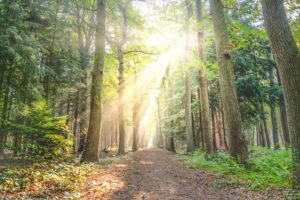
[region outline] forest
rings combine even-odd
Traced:
[[[256,199],[300,199],[300,0],[0,0],[0,199],[82,199],[143,200]]]

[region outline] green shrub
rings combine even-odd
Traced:
[[[7,122],[6,127],[8,131],[13,133],[14,137],[19,136],[22,140],[22,147],[20,152],[18,152],[19,155],[24,156],[31,159],[56,159],[65,157],[67,155],[71,148],[72,141],[70,141],[68,135],[69,133],[66,124],[67,116],[58,117],[54,116],[53,111],[47,105],[45,101],[34,102],[31,106],[25,106],[20,113],[19,120],[16,122]],[[9,149],[14,150],[14,145]]]
[[[221,152],[214,155],[210,157],[205,154],[205,152],[199,150],[189,155],[182,155],[178,156],[178,159],[184,161],[188,165],[193,168],[199,168],[207,170],[207,171],[216,172],[223,175],[230,175],[234,180],[239,181],[243,181],[247,185],[253,189],[261,189],[273,186],[287,187],[291,187],[291,177],[292,179],[291,169],[292,165],[291,152],[290,150],[278,150],[268,149],[260,147],[251,147],[250,152],[249,159],[247,165],[241,165],[230,159],[229,154]]]

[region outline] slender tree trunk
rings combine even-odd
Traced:
[[[199,132],[197,128],[197,122],[200,120],[196,120],[196,116],[192,111],[192,119],[193,135],[195,147],[195,149],[200,148],[200,144],[199,143],[200,139],[199,136]],[[193,103],[193,100],[192,101]]]
[[[5,145],[7,138],[6,122],[8,113],[9,97],[9,95],[11,87],[11,82],[13,71],[13,66],[10,66],[8,70],[8,73],[6,79],[6,87],[4,96],[4,100],[2,109],[1,120],[0,125],[1,123],[0,134],[0,155],[3,155],[4,153],[4,149],[2,145]]]
[[[84,86],[78,89],[79,95],[79,103],[78,101],[79,106],[78,113],[80,120],[77,120],[81,122],[80,123],[79,138],[78,151],[79,152],[83,151],[85,139],[86,139],[86,134],[88,126],[88,118],[87,114],[88,114],[87,110],[88,104],[88,77],[87,70],[89,66],[89,54],[91,43],[92,33],[92,29],[93,28],[89,27],[84,41],[83,28],[84,21],[83,17],[80,12],[80,9],[77,4],[77,32],[79,48],[81,67],[82,76],[80,80],[81,84]]]
[[[221,118],[221,113],[220,109],[217,113],[216,117],[217,123],[217,130],[219,137],[220,145],[220,147],[223,151],[224,147],[224,137],[222,136],[221,123],[222,125]]]
[[[88,131],[86,144],[82,159],[84,161],[98,161],[99,157],[99,149],[101,121],[102,110],[101,106],[102,100],[101,91],[102,93],[103,77],[104,60],[105,50],[105,22],[106,16],[105,14],[106,0],[97,0],[97,19],[96,34],[95,51],[94,70],[93,68],[92,79],[91,99],[90,110],[90,121]]]
[[[300,117],[300,54],[290,29],[284,6],[284,0],[262,0],[262,5],[264,18],[267,31],[271,44],[272,52],[277,63],[282,81],[284,96],[286,101],[287,115],[291,140],[293,163],[293,179],[294,187],[298,189],[300,188]]]
[[[287,116],[285,102],[284,95],[280,95],[279,98],[279,103],[280,113],[281,123],[284,139],[285,146],[287,149],[290,145],[290,138],[288,126]],[[281,80],[279,73],[279,71],[277,67],[276,66],[276,71],[277,79],[278,83],[277,83],[279,87],[282,87]]]
[[[79,91],[77,91],[77,94],[75,99],[74,108],[74,117],[73,115],[74,120],[73,125],[74,123],[73,128],[73,152],[76,153],[78,148],[78,136],[77,132],[78,133],[77,129],[78,123],[78,114],[79,104],[78,106],[79,102]]]
[[[259,129],[260,133],[261,143],[262,147],[267,147],[266,137],[264,129],[264,125],[262,121],[260,121],[259,124]]]
[[[257,146],[260,146],[261,144],[260,139],[259,128],[257,123],[255,127],[256,131],[256,136],[257,142]]]
[[[273,137],[274,147],[275,149],[279,149],[280,148],[279,139],[278,127],[277,123],[275,101],[275,94],[273,94],[273,91],[275,86],[274,79],[274,75],[273,68],[271,68],[269,74],[270,87],[269,98],[269,102],[271,113],[272,129]]]
[[[165,151],[166,149],[166,145],[165,138],[163,132],[161,122],[162,124],[161,117],[161,112],[159,99],[157,99],[157,109],[158,121],[159,129],[161,140],[162,146]]]
[[[124,115],[124,106],[123,108],[124,101],[123,97],[124,93],[124,57],[122,50],[119,50],[118,54],[119,68],[119,94],[118,111],[119,129],[119,145],[118,154],[123,155],[121,154],[125,154],[125,134]]]
[[[216,151],[218,150],[217,146],[216,135],[216,126],[215,113],[213,108],[211,108],[211,112],[212,124],[212,130],[213,142],[214,150]]]
[[[4,79],[5,71],[6,73],[6,68],[5,64],[2,65],[1,63],[0,68],[0,100],[2,97],[2,91]]]
[[[260,114],[261,120],[263,124],[263,125],[262,128],[263,126],[264,135],[266,143],[267,148],[270,148],[271,147],[269,133],[266,120],[266,116],[264,106],[263,101],[261,101],[259,107],[261,108],[259,108],[261,113]]]
[[[229,148],[230,156],[237,160],[240,163],[244,163],[247,158],[247,142],[244,135],[243,130],[241,116],[239,108],[234,80],[233,65],[232,63],[228,37],[227,28],[224,16],[223,7],[221,0],[210,0],[210,4],[215,34],[219,68],[220,86],[222,101],[224,108],[226,130],[228,130],[229,140]]]
[[[199,114],[199,122],[198,120],[199,124],[199,145],[202,149],[206,149],[204,147],[204,140],[203,131],[202,127],[203,129],[202,122],[201,107],[200,105]],[[200,85],[198,89],[199,90],[197,90],[199,102],[201,103],[200,87]]]
[[[208,88],[208,81],[203,69],[200,69],[199,72],[200,94],[202,122],[202,128],[204,136],[206,146],[206,150],[208,154],[212,154],[214,153],[212,133],[211,127],[212,129],[209,113],[209,109]],[[204,65],[205,61],[205,54],[204,37],[204,33],[202,23],[203,25],[203,15],[202,4],[202,0],[196,0],[197,22],[197,30],[198,48],[199,58]]]
[[[194,149],[194,142],[192,126],[191,100],[191,86],[190,77],[189,73],[186,74],[185,92],[185,114],[186,126],[187,144],[187,152],[192,152]]]
[[[134,102],[133,111],[133,142],[132,149],[133,151],[137,151],[138,149],[138,137],[140,121],[139,116],[139,109],[140,105],[139,98]]]
[[[225,149],[227,150],[229,149],[228,144],[227,133],[225,125],[225,119],[224,114],[223,103],[221,107],[221,112],[222,126],[222,130],[224,142]]]

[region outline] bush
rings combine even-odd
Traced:
[[[41,101],[33,103],[30,107],[25,105],[20,114],[18,121],[13,123],[9,121],[6,125],[7,130],[13,133],[14,137],[18,137],[22,138],[22,148],[19,154],[27,157],[33,159],[56,159],[64,157],[67,155],[71,148],[72,141],[67,138],[69,133],[66,126],[66,116],[61,117],[57,117],[53,115],[53,111],[47,106],[46,102]],[[13,149],[17,147],[12,146],[12,150]]]
[[[189,155],[182,155],[178,156],[178,159],[184,161],[185,163],[193,168],[199,168],[204,169],[208,171],[215,172],[219,173],[223,175],[230,175],[234,180],[243,182],[247,185],[253,189],[262,189],[267,188],[273,186],[277,186],[286,188],[291,186],[292,173],[291,175],[292,160],[291,151],[289,150],[276,150],[268,149],[260,147],[251,147],[250,152],[250,156],[247,165],[241,165],[230,159],[228,154],[222,152],[210,157],[205,154],[205,152],[199,150]]]

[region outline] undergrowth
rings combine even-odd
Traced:
[[[105,158],[100,160],[98,164],[92,163],[59,163],[35,164],[30,167],[20,167],[10,168],[5,170],[0,173],[0,197],[17,198],[17,197],[26,195],[30,197],[41,198],[45,198],[53,196],[60,196],[58,195],[68,196],[71,198],[76,198],[76,195],[80,196],[82,186],[89,175],[91,176],[101,170],[101,165],[111,164],[117,158]]]
[[[292,166],[291,151],[289,150],[278,150],[268,149],[260,147],[251,147],[250,149],[248,162],[247,165],[241,165],[230,159],[229,154],[222,152],[218,153],[210,157],[205,154],[205,152],[199,150],[194,152],[193,154],[185,155],[179,155],[177,159],[184,161],[188,165],[193,168],[199,168],[208,171],[212,172],[216,172],[227,177],[228,182],[238,182],[239,184],[244,183],[248,187],[252,189],[262,190],[273,186],[277,187],[286,188],[290,188],[292,183],[292,177],[291,170]]]

